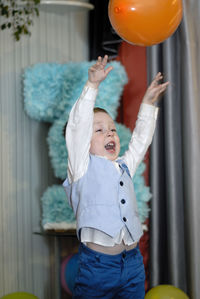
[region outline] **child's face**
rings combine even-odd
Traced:
[[[120,150],[120,141],[116,131],[116,128],[114,122],[110,116],[107,113],[103,112],[95,112],[94,115],[93,129],[93,133],[91,141],[90,153],[96,155],[102,156],[106,156],[108,159],[113,161],[118,157]]]

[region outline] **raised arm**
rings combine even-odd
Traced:
[[[149,86],[143,98],[141,106],[138,115],[138,117],[134,131],[133,131],[131,140],[129,144],[129,148],[124,155],[123,158],[129,169],[131,176],[134,176],[136,170],[138,166],[143,159],[148,148],[152,141],[153,135],[154,134],[157,117],[158,109],[155,105],[161,95],[166,89],[170,82],[166,82],[162,84],[158,84],[162,77],[161,73],[158,73],[152,82]]]
[[[103,59],[100,57],[98,57],[97,63],[90,67],[88,74],[88,80],[79,98],[75,103],[70,113],[65,136],[66,140],[66,144],[68,152],[68,178],[70,182],[75,181],[82,177],[86,171],[88,166],[90,145],[92,135],[93,127],[93,110],[98,90],[99,84],[106,78],[112,67],[105,68],[107,64],[108,56],[106,55]]]

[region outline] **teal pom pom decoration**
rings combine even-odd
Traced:
[[[62,229],[64,227],[70,228],[74,228],[75,224],[75,217],[72,209],[70,205],[69,204],[66,194],[63,187],[61,186],[54,185],[52,186],[47,188],[41,199],[42,205],[42,209],[43,213],[42,218],[42,224],[44,228],[48,228],[49,229],[51,228],[50,224],[54,224],[54,228],[56,223],[57,224],[57,228],[59,228],[59,223],[63,224],[62,225]]]
[[[141,223],[144,223],[147,218],[148,218],[150,209],[148,203],[151,198],[150,188],[145,185],[145,181],[143,175],[146,165],[145,166],[144,162],[141,162],[137,169],[135,174],[133,178],[134,187],[135,191],[138,209],[138,212]]]
[[[120,140],[120,151],[119,156],[121,156],[126,152],[124,151],[128,150],[128,146],[131,138],[131,133],[130,129],[123,125],[118,123],[115,123],[117,132]]]
[[[49,130],[47,140],[49,148],[49,155],[52,166],[54,170],[54,175],[58,178],[62,179],[63,181],[67,176],[67,152],[65,139],[63,133],[63,129],[68,118],[66,114],[65,114],[58,120],[56,120]]]
[[[63,73],[66,68],[66,65],[59,64],[53,63],[46,64],[40,63],[26,69],[24,75],[24,107],[26,112],[30,117],[39,121],[53,122],[55,118],[58,118],[61,112],[63,112],[62,106],[60,102],[62,93],[60,92],[62,91]]]
[[[83,87],[87,80],[88,76],[88,69],[95,61],[89,62],[60,64],[52,63],[47,64],[45,63],[40,63],[26,69],[24,75],[24,105],[26,113],[32,118],[40,121],[53,122],[57,119],[64,113],[69,113],[74,103],[80,95]],[[107,65],[112,65],[114,68],[110,74],[100,86],[96,102],[96,104],[107,110],[114,119],[116,117],[117,109],[119,105],[119,98],[122,92],[124,86],[127,82],[127,76],[123,66],[118,62],[112,62]]]

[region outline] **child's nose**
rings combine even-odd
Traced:
[[[107,133],[108,136],[113,136],[114,132],[112,130],[108,130]]]

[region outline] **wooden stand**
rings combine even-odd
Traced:
[[[71,299],[72,297],[63,290],[62,291],[61,282],[61,276],[60,278],[61,270],[61,266],[60,268],[63,259],[67,256],[74,253],[78,252],[79,242],[76,235],[76,231],[74,230],[62,231],[55,231],[51,230],[53,231],[48,231],[34,232],[34,234],[36,234],[40,235],[44,237],[49,237],[54,238],[54,264],[55,286],[55,298],[58,299]]]

